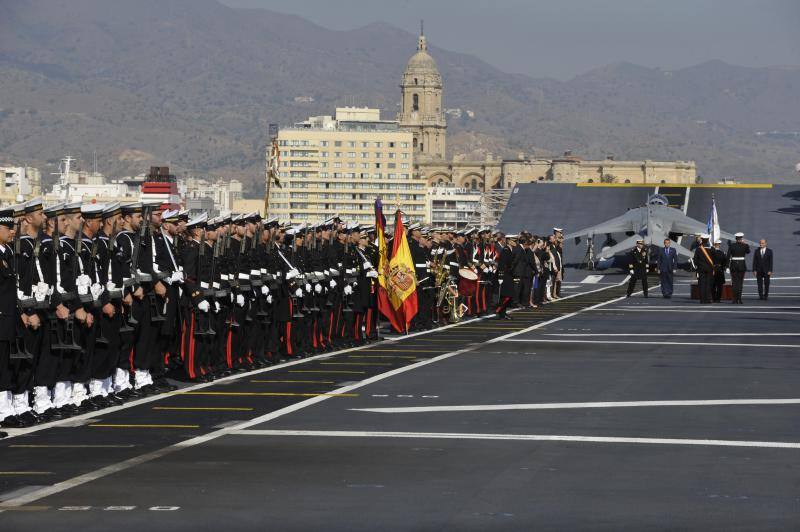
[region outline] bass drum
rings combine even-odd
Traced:
[[[466,297],[472,297],[477,293],[479,276],[476,272],[468,268],[459,268],[459,276],[458,287],[459,295]]]

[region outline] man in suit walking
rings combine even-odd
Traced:
[[[660,277],[660,284],[663,297],[668,299],[672,297],[673,291],[673,277],[677,267],[677,254],[674,248],[670,247],[671,242],[668,238],[664,240],[664,246],[660,252],[659,251],[657,266]]]
[[[770,280],[773,270],[773,253],[771,249],[767,248],[767,243],[765,239],[759,240],[759,248],[754,254],[752,269],[757,280],[758,288],[759,298],[767,301],[769,293]]]

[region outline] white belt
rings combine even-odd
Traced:
[[[745,257],[731,257],[731,260],[745,260]]]

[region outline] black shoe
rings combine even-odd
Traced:
[[[18,416],[14,415],[6,417],[0,424],[0,427],[7,428],[24,428],[25,426],[20,420]]]
[[[18,416],[21,421],[27,426],[31,426],[39,423],[43,420],[32,410],[30,410]]]
[[[6,438],[8,435],[7,433],[0,431],[0,439]]]
[[[125,399],[113,393],[106,396],[106,401],[112,406],[116,406],[121,405],[125,403]]]
[[[78,414],[80,409],[73,404],[69,404],[61,407],[59,410],[66,417],[70,417]]]
[[[165,380],[159,380],[154,383],[155,388],[157,392],[169,392],[177,390],[177,386],[172,384]]]
[[[68,417],[68,415],[60,409],[52,408],[42,414],[47,417],[47,421],[57,421]]]

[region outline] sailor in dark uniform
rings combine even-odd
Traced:
[[[630,263],[629,267],[630,275],[630,279],[628,284],[626,297],[631,297],[635,287],[637,279],[641,281],[644,297],[648,298],[648,282],[647,278],[648,260],[647,251],[644,245],[644,239],[638,239],[635,246],[631,251],[629,257]]]
[[[13,391],[14,385],[13,362],[11,358],[12,343],[16,342],[18,316],[16,275],[14,269],[14,254],[12,248],[15,232],[14,209],[2,209],[0,213],[0,426],[7,427],[21,427],[29,424],[19,419],[16,415],[13,404]]]
[[[504,243],[501,250],[498,265],[498,275],[500,279],[500,298],[498,306],[496,308],[496,315],[497,319],[512,319],[507,314],[507,308],[514,303],[518,293],[517,283],[515,277],[515,271],[517,267],[517,263],[521,257],[521,252],[516,251],[518,235],[508,235],[504,237],[500,234],[499,240]]]
[[[121,212],[119,203],[111,203],[101,210],[102,225],[92,244],[97,280],[105,289],[98,304],[99,309],[96,313],[96,342],[94,355],[91,364],[91,379],[89,383],[90,398],[102,406],[122,403],[123,399],[114,393],[113,380],[116,369],[121,343],[122,314],[121,309],[123,295],[121,277],[118,272],[114,272],[113,250],[115,237],[118,231]]]
[[[732,304],[742,304],[742,295],[744,278],[747,270],[746,255],[750,253],[750,248],[748,244],[744,242],[744,234],[738,231],[735,235],[735,242],[730,244],[728,248],[727,259],[730,271],[732,287]]]
[[[715,303],[721,302],[723,290],[725,283],[725,271],[728,267],[727,254],[721,250],[722,241],[720,239],[716,239],[712,250],[714,262],[714,272],[712,294],[712,298]]]
[[[715,262],[712,254],[712,250],[708,247],[708,242],[709,236],[704,233],[701,237],[701,245],[697,246],[694,252],[693,261],[698,278],[698,285],[700,304],[708,304],[712,303],[712,288]]]

